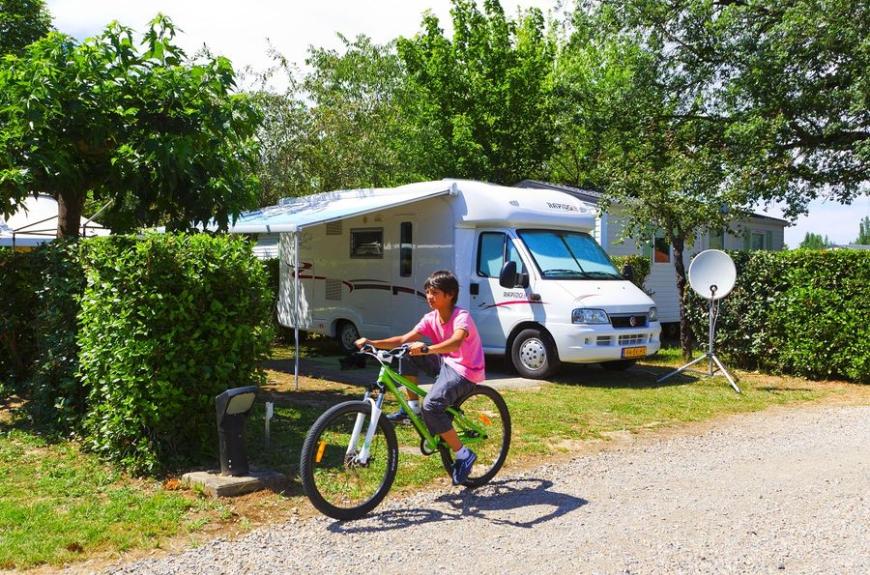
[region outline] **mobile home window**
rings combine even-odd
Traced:
[[[413,245],[412,230],[412,222],[402,222],[400,225],[400,277],[410,277],[412,274],[412,249]]]
[[[362,228],[360,229],[352,229],[350,233],[350,258],[373,259],[383,259],[383,228]]]
[[[653,255],[655,263],[670,263],[670,247],[667,241],[663,236],[663,234],[656,234],[654,241],[654,246]]]
[[[765,234],[756,232],[752,232],[751,237],[750,250],[765,250]]]
[[[725,250],[725,231],[719,232],[710,232],[709,241],[709,248],[714,249]]]

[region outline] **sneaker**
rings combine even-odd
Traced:
[[[401,406],[397,411],[386,415],[386,418],[390,421],[395,424],[402,423],[410,423],[410,418]]]
[[[453,485],[459,485],[463,484],[467,481],[473,466],[477,458],[476,454],[472,451],[469,450],[469,456],[464,459],[458,459],[454,461],[452,469],[452,477]]]

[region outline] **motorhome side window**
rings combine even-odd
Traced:
[[[478,246],[477,275],[481,277],[487,277],[498,278],[505,261],[516,261],[519,273],[525,273],[525,267],[513,243],[506,234],[499,232],[485,232],[480,234]]]
[[[413,268],[412,263],[413,240],[412,233],[412,222],[401,222],[400,227],[400,277],[411,277]]]
[[[350,258],[379,259],[383,259],[383,228],[359,228],[350,230]]]

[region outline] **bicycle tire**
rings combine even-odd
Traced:
[[[362,413],[364,420],[358,445],[362,444],[371,417],[372,405],[364,401],[349,401],[330,408],[317,419],[308,432],[304,441],[300,458],[300,474],[304,492],[315,508],[324,514],[335,519],[346,520],[358,519],[376,507],[388,493],[396,476],[398,461],[398,443],[393,425],[384,417],[379,418],[376,432],[372,440],[371,457],[365,466],[350,463],[347,454],[348,445],[357,415]]]
[[[476,487],[486,484],[499,472],[507,457],[511,440],[511,422],[509,410],[502,396],[495,389],[479,383],[468,393],[457,401],[455,406],[467,417],[474,419],[478,423],[483,423],[488,431],[486,439],[475,437],[475,434],[467,430],[457,428],[457,421],[454,425],[461,441],[476,453],[477,460],[467,481],[462,484],[467,487]],[[444,468],[451,474],[453,462],[453,452],[442,444],[439,449]]]

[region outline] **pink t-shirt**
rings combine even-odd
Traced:
[[[456,329],[463,329],[467,332],[467,336],[462,342],[458,349],[444,356],[444,361],[461,376],[474,383],[482,383],[485,379],[485,363],[482,345],[477,329],[468,311],[455,306],[451,318],[445,323],[441,322],[438,311],[434,310],[426,314],[415,327],[415,331],[430,338],[433,344],[438,344],[450,338]]]

